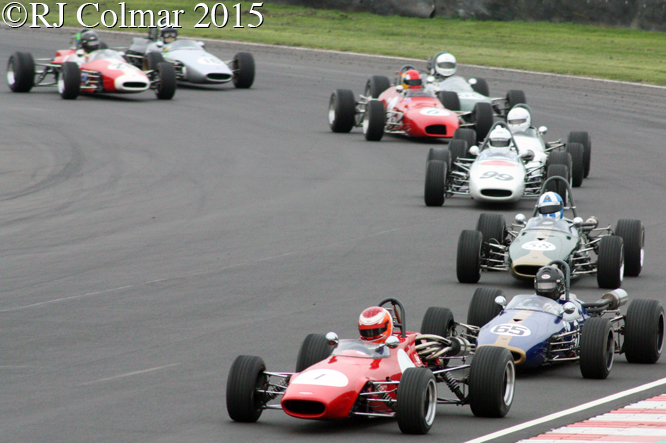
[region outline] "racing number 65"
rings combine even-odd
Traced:
[[[225,27],[228,22],[229,14],[227,7],[222,3],[216,3],[209,9],[208,5],[204,3],[198,3],[194,8],[195,13],[200,7],[203,11],[203,14],[201,18],[193,28],[209,28],[211,22],[203,23],[210,13],[210,19],[215,27],[221,28]],[[248,24],[248,28],[259,28],[263,23],[264,18],[262,14],[254,9],[255,8],[263,7],[263,2],[259,3],[252,3],[249,11],[248,12],[259,17],[258,25]],[[245,27],[241,23],[241,3],[232,6],[236,9],[236,24],[233,28],[241,28]],[[219,6],[222,8],[222,22],[220,25],[217,20]]]
[[[501,173],[499,173],[495,171],[487,171],[481,175],[479,179],[487,179],[494,178],[498,180],[504,181],[508,181],[513,180],[513,176],[509,174]]]

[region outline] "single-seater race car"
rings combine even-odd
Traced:
[[[624,315],[619,308],[627,303],[628,295],[623,289],[617,289],[603,294],[598,301],[584,302],[569,292],[569,269],[566,263],[556,260],[542,269],[535,282],[535,293],[516,295],[508,303],[501,290],[492,288],[477,288],[469,305],[467,325],[456,325],[458,335],[476,343],[477,352],[487,347],[499,347],[507,349],[511,352],[516,365],[528,368],[563,362],[579,362],[583,378],[605,379],[611,371],[614,353],[624,354],[629,363],[655,364],[659,359],[663,348],[664,336],[664,309],[660,301],[647,299],[633,299]]]
[[[391,85],[387,76],[374,75],[367,81],[364,93],[357,102],[352,90],[338,89],[332,93],[329,103],[329,125],[333,132],[348,133],[355,127],[362,127],[365,138],[371,141],[380,141],[384,133],[405,135],[414,138],[436,138],[451,139],[457,128],[473,128],[480,137],[484,137],[494,122],[493,109],[489,103],[477,103],[471,111],[465,112],[446,109],[435,93],[423,87],[420,73],[408,65],[401,68],[395,85]]]
[[[523,198],[537,198],[544,180],[553,176],[560,176],[571,180],[571,170],[582,173],[583,169],[583,148],[579,143],[566,146],[558,141],[546,146],[535,131],[532,135],[524,134],[512,134],[507,123],[498,120],[492,127],[487,137],[480,146],[476,146],[476,135],[473,130],[462,128],[455,132],[448,148],[431,148],[427,157],[424,193],[424,201],[427,206],[442,206],[448,196],[468,196],[478,202],[503,203],[515,202]]]
[[[514,397],[515,369],[510,352],[505,349],[489,347],[476,353],[468,341],[450,333],[454,323],[453,315],[449,309],[432,307],[425,314],[420,333],[408,331],[405,325],[405,312],[401,301],[389,297],[376,306],[366,309],[358,320],[362,339],[339,339],[335,333],[307,335],[299,352],[295,372],[268,372],[261,357],[244,355],[237,357],[231,367],[227,383],[226,403],[229,416],[235,421],[256,423],[264,409],[282,409],[290,416],[303,419],[334,420],[356,416],[377,417],[395,417],[402,432],[410,434],[426,434],[434,422],[437,404],[470,405],[475,416],[490,417],[503,417],[510,409]],[[438,384],[444,383],[456,397],[449,399],[438,396]],[[369,335],[376,335],[382,339],[378,341]],[[474,353],[470,364],[465,362]],[[459,360],[458,366],[450,363]]]
[[[125,52],[125,57],[137,67],[145,69],[152,68],[165,61],[171,63],[175,68],[177,80],[184,82],[196,84],[223,84],[232,81],[236,88],[250,88],[254,82],[255,72],[255,62],[253,56],[246,52],[238,52],[231,61],[222,61],[216,56],[206,51],[204,43],[190,39],[176,38],[177,34],[176,29],[167,27],[158,32],[157,28],[150,28],[147,38],[134,37],[131,45]]]
[[[539,269],[553,260],[562,260],[570,266],[572,278],[596,273],[598,287],[612,289],[620,287],[624,276],[638,276],[643,268],[645,232],[644,225],[640,220],[622,219],[618,221],[614,230],[610,226],[600,227],[596,217],[590,217],[584,221],[577,213],[570,186],[567,181],[558,176],[547,180],[531,217],[528,221],[523,214],[518,214],[508,230],[502,214],[482,213],[479,217],[476,230],[463,230],[459,238],[457,251],[456,270],[458,280],[463,283],[475,283],[479,281],[482,271],[509,271],[512,276],[520,280],[530,280],[535,277]],[[547,191],[552,183],[565,188],[564,192]],[[560,198],[564,193],[569,195],[569,206]],[[564,218],[564,210],[571,211],[572,218]]]

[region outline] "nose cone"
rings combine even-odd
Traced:
[[[141,73],[127,72],[122,75],[116,78],[114,82],[114,86],[118,92],[141,92],[146,90],[150,87],[150,83],[147,77]]]
[[[475,163],[470,172],[470,192],[473,199],[481,201],[513,202],[517,201],[522,197],[524,190],[524,169],[517,163],[510,160],[489,158]]]

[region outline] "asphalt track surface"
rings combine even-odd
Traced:
[[[53,88],[15,95],[4,86],[0,91],[1,150],[0,175],[0,242],[2,253],[0,296],[0,442],[223,442],[404,441],[395,421],[382,419],[333,423],[296,420],[279,411],[265,411],[257,424],[233,423],[227,416],[224,390],[230,364],[239,353],[263,356],[269,370],[292,371],[300,344],[307,333],[335,331],[343,338],[355,337],[358,312],[385,297],[398,297],[406,305],[408,329],[417,329],[428,306],[446,306],[463,322],[475,285],[458,284],[455,275],[456,243],[461,230],[474,227],[481,211],[499,211],[510,221],[517,212],[530,213],[534,201],[523,201],[511,207],[485,208],[466,198],[450,198],[442,208],[426,208],[423,203],[424,160],[431,145],[390,136],[378,143],[366,142],[358,129],[349,134],[331,134],[326,121],[328,98],[334,88],[351,88],[359,94],[369,74],[391,75],[404,62],[397,60],[282,48],[208,43],[208,50],[229,60],[237,50],[251,50],[257,62],[257,77],[253,89],[181,87],[172,102],[157,101],[152,92],[126,96],[86,97],[64,102]],[[589,130],[593,140],[592,173],[575,195],[581,216],[597,215],[602,224],[614,224],[620,218],[640,218],[646,226],[647,242],[644,273],[623,283],[630,296],[666,300],[663,255],[665,244],[666,90],[535,74],[462,67],[461,74],[487,78],[492,95],[503,95],[507,89],[524,88],[537,123],[549,126],[548,139],[564,138],[570,130]],[[583,380],[576,364],[519,373],[514,405],[506,419],[475,419],[468,407],[440,406],[428,440],[461,442],[662,378],[666,372],[666,358],[654,365],[629,365],[621,355],[606,381]],[[49,57],[69,44],[69,31],[0,30],[0,57],[3,64],[14,51],[29,51],[36,57]],[[509,443],[664,392],[663,386],[497,439]],[[505,273],[483,274],[481,284],[501,287],[509,295],[530,290]],[[575,281],[572,292],[593,301],[601,294],[593,276]],[[112,45],[127,45],[128,37],[104,38]]]

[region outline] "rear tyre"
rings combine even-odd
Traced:
[[[490,97],[489,88],[486,80],[482,78],[475,78],[476,82],[470,83],[470,85],[474,91],[478,93],[487,97]]]
[[[473,111],[473,120],[476,132],[478,138],[485,139],[494,122],[494,113],[491,103],[479,102],[475,104]]]
[[[460,235],[457,249],[456,272],[458,281],[462,283],[477,283],[481,275],[481,262],[482,236],[481,232],[474,230],[463,230]]]
[[[255,74],[255,62],[253,57],[250,53],[244,52],[238,52],[235,56],[232,62],[232,69],[233,75],[232,80],[236,88],[250,88],[254,82]]]
[[[14,92],[29,92],[34,85],[35,69],[35,64],[31,53],[15,52],[9,59],[7,66],[7,82],[10,89]]]
[[[406,434],[426,434],[431,429],[436,415],[437,395],[436,382],[433,374],[429,369],[423,368],[407,368],[402,375],[398,388],[396,406],[396,418],[401,431]]]
[[[493,243],[503,245],[506,235],[506,224],[504,218],[501,214],[489,213],[481,213],[477,223],[476,229],[482,233],[483,246],[482,253],[484,256],[488,257],[492,249],[488,244],[492,242]]]
[[[609,319],[602,317],[592,317],[586,320],[582,328],[580,343],[580,370],[584,378],[601,379],[605,379],[609,374],[613,364],[614,348],[614,339],[613,330]]]
[[[568,152],[564,151],[552,151],[549,155],[546,164],[547,169],[551,165],[557,165],[555,164],[566,165],[568,172],[568,176],[564,176],[570,184],[571,183],[572,163],[572,157]]]
[[[499,315],[503,308],[495,302],[496,297],[504,295],[503,294],[502,290],[494,288],[477,288],[474,293],[468,308],[467,320],[467,324],[479,327],[483,326],[489,322],[498,315]]]
[[[635,299],[629,305],[625,319],[625,334],[623,348],[627,361],[631,363],[644,363],[651,364],[656,363],[659,359],[663,348],[664,336],[664,309],[660,302],[656,300]]]
[[[583,131],[573,131],[568,134],[567,144],[572,143],[579,143],[583,145],[584,151],[584,177],[587,178],[589,174],[590,170],[591,156],[591,138],[587,132]]]
[[[386,76],[376,75],[372,75],[366,83],[365,91],[365,95],[373,99],[377,99],[381,93],[388,89],[391,85],[390,80]]]
[[[267,378],[264,372],[266,368],[263,360],[259,357],[253,356],[241,355],[234,360],[229,373],[226,390],[226,402],[228,414],[232,420],[240,422],[256,422],[262,414],[264,406],[266,402],[265,396],[257,392],[257,388],[263,388],[267,383]]]
[[[349,133],[355,124],[355,110],[356,104],[353,92],[350,90],[338,89],[330,96],[328,118],[330,127],[333,132],[340,133]]]
[[[644,256],[644,226],[640,220],[622,219],[617,222],[615,234],[623,239],[624,251],[624,276],[629,276],[634,277],[640,275],[643,266]]]
[[[157,71],[159,64],[165,62],[165,61],[161,53],[153,51],[146,53],[143,60],[142,68],[144,71],[151,70]]]
[[[380,141],[384,134],[385,120],[385,111],[383,103],[378,100],[370,100],[367,104],[362,124],[363,126],[363,133],[367,141]]]
[[[452,91],[440,91],[436,94],[439,100],[446,109],[453,111],[461,111],[461,106],[458,94]]]
[[[468,145],[467,141],[460,139],[454,139],[449,142],[448,149],[451,155],[451,163],[454,163],[457,159],[462,158],[466,158],[468,151]]]
[[[436,160],[427,161],[426,170],[424,196],[425,205],[430,207],[443,205],[445,200],[445,182],[447,171],[446,163],[444,161]]]
[[[526,97],[524,91],[520,90],[508,90],[506,97],[509,109],[513,108],[516,104],[527,104]]]
[[[420,333],[423,334],[430,334],[445,337],[450,336],[454,325],[454,319],[452,311],[448,308],[436,307],[429,307],[423,318]]]
[[[597,279],[599,288],[612,289],[620,288],[622,282],[624,271],[623,272],[624,264],[623,239],[619,235],[602,237],[599,245],[597,267]]]
[[[512,356],[508,349],[496,346],[482,346],[476,350],[470,366],[468,401],[474,415],[481,417],[504,417],[510,409],[513,401],[515,386],[515,367]]]
[[[447,169],[450,169],[451,163],[451,153],[449,149],[443,148],[430,148],[428,153],[427,162],[431,160],[436,160],[443,161],[447,165]]]
[[[159,74],[159,82],[157,87],[155,90],[157,98],[161,100],[171,100],[174,96],[176,92],[177,82],[175,69],[174,65],[168,62],[162,62],[157,65],[157,71]]]
[[[452,140],[460,139],[466,141],[469,147],[477,145],[477,133],[474,129],[468,128],[457,128],[454,132]]]
[[[566,150],[570,156],[572,165],[571,168],[571,181],[573,187],[581,187],[584,177],[584,149],[582,145],[578,143],[571,143],[566,145]]]
[[[58,90],[62,98],[68,100],[72,100],[77,98],[80,92],[81,82],[81,72],[79,66],[74,62],[63,62],[60,73],[58,77]]]
[[[561,181],[557,180],[548,183],[545,190],[555,192],[563,199],[564,205],[567,205],[568,198],[566,185]],[[558,176],[563,178],[568,181],[568,177],[569,173],[566,165],[558,164],[554,164],[547,167],[547,178],[550,178],[554,176]]]
[[[296,370],[295,372],[301,372],[311,366],[329,357],[333,349],[326,338],[326,336],[322,334],[308,334],[302,344],[297,357]]]

